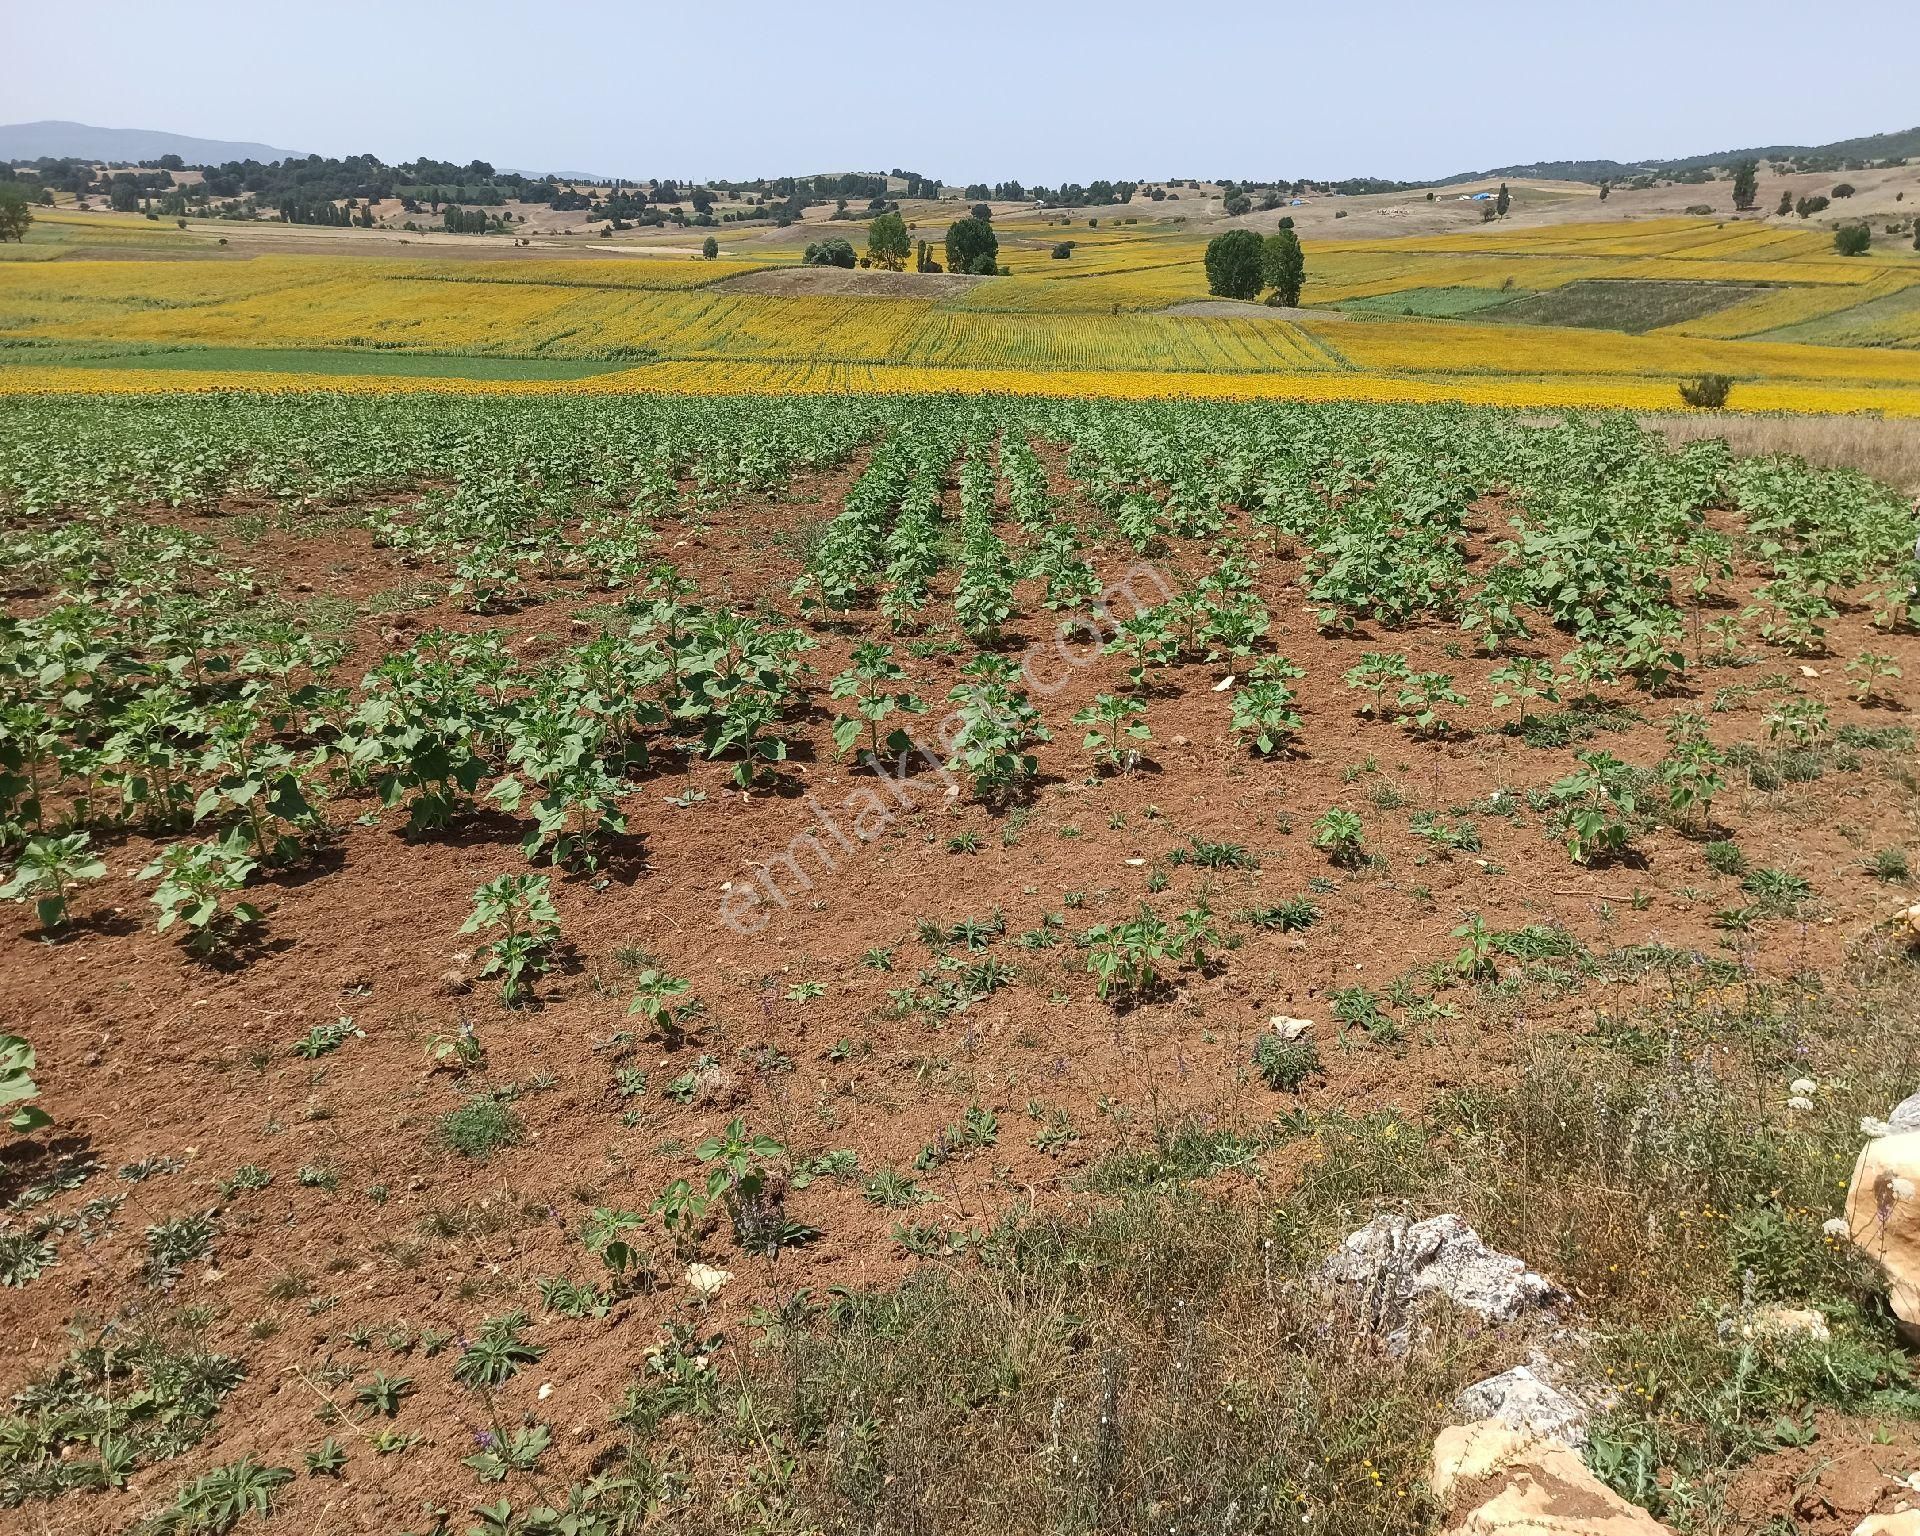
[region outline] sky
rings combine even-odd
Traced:
[[[0,85],[0,121],[59,119],[265,143],[305,152],[488,161],[512,169],[708,179],[902,168],[956,183],[1188,177],[1424,179],[1541,159],[1674,157],[1756,144],[1818,143],[1920,122],[1920,4],[1855,0],[1840,26],[1822,27],[1804,0],[1573,5],[1359,0],[1305,7],[1274,0],[1217,0],[1212,4],[869,0],[545,0],[539,4],[478,0],[0,0],[11,55],[29,62]]]

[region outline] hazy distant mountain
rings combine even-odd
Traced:
[[[1523,179],[1606,180],[1618,181],[1643,174],[1668,175],[1730,167],[1742,160],[1791,161],[1811,169],[1834,169],[1849,161],[1869,162],[1920,156],[1920,126],[1906,130],[1859,137],[1816,146],[1779,145],[1739,149],[1667,159],[1650,159],[1631,163],[1608,159],[1577,161],[1541,161],[1449,177],[1448,182],[1480,179],[1495,176]]]
[[[66,157],[130,163],[154,160],[166,154],[178,154],[187,165],[216,165],[237,160],[275,161],[304,158],[304,154],[253,142],[212,140],[161,131],[99,127],[67,121],[42,121],[22,124],[0,125],[0,158],[19,160]]]

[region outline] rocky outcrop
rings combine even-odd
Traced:
[[[1469,1421],[1493,1420],[1508,1428],[1559,1441],[1576,1448],[1586,1445],[1590,1406],[1579,1397],[1563,1389],[1543,1372],[1524,1364],[1466,1387],[1454,1399],[1453,1408]]]
[[[1920,1536],[1920,1511],[1909,1511],[1870,1516],[1855,1527],[1852,1536]]]
[[[1409,1343],[1413,1308],[1422,1297],[1434,1294],[1495,1324],[1507,1323],[1559,1300],[1561,1292],[1515,1257],[1489,1248],[1460,1216],[1448,1214],[1417,1222],[1393,1214],[1381,1217],[1350,1234],[1322,1266],[1323,1280],[1354,1307],[1364,1326],[1401,1350]]]
[[[1886,1276],[1890,1309],[1911,1330],[1920,1329],[1920,1130],[1869,1139],[1858,1156],[1848,1192],[1844,1217],[1851,1242],[1880,1265]]]
[[[1576,1452],[1560,1441],[1489,1420],[1444,1429],[1435,1442],[1430,1482],[1435,1501],[1445,1515],[1447,1536],[1673,1536],[1670,1530],[1642,1509],[1627,1503],[1593,1476]]]

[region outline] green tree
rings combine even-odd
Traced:
[[[1742,160],[1736,167],[1733,181],[1732,198],[1734,211],[1750,211],[1757,205],[1758,191],[1758,168],[1755,159]]]
[[[1793,198],[1790,190],[1783,190],[1775,212],[1775,217],[1785,217],[1793,211]]]
[[[1261,237],[1252,230],[1236,229],[1214,237],[1207,246],[1204,261],[1210,293],[1223,297],[1242,300],[1254,300],[1263,284],[1264,246]]]
[[[897,213],[884,213],[873,220],[868,229],[868,257],[874,265],[890,271],[903,270],[911,249],[907,228],[904,219]]]
[[[1855,256],[1863,254],[1870,248],[1872,240],[1871,230],[1866,223],[1851,223],[1838,227],[1834,233],[1834,247],[1841,256]]]
[[[0,183],[0,244],[8,241],[23,242],[33,216],[25,191],[15,182]]]
[[[1291,307],[1298,304],[1305,277],[1305,262],[1302,246],[1293,229],[1289,226],[1269,236],[1262,243],[1262,277],[1264,285],[1274,290],[1269,303]]]
[[[1511,200],[1507,185],[1503,182],[1499,188],[1495,203],[1495,213],[1497,217],[1505,217],[1509,210]]]
[[[948,270],[954,272],[976,272],[991,273],[997,270],[998,242],[990,224],[971,215],[953,223],[947,232],[945,246]]]
[[[844,239],[831,238],[807,246],[804,253],[804,260],[807,265],[830,266],[851,269],[857,265],[857,258],[851,244]]]
[[[1599,185],[1599,201],[1604,202],[1609,198],[1611,187],[1609,182],[1603,180]]]
[[[716,237],[708,236],[703,243],[702,252],[704,258],[710,260],[717,258],[720,251]]]

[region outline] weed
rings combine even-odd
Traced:
[[[524,1124],[508,1105],[489,1095],[474,1095],[459,1107],[443,1115],[437,1123],[437,1132],[442,1142],[460,1155],[483,1161],[497,1150],[520,1145],[525,1135]]]

